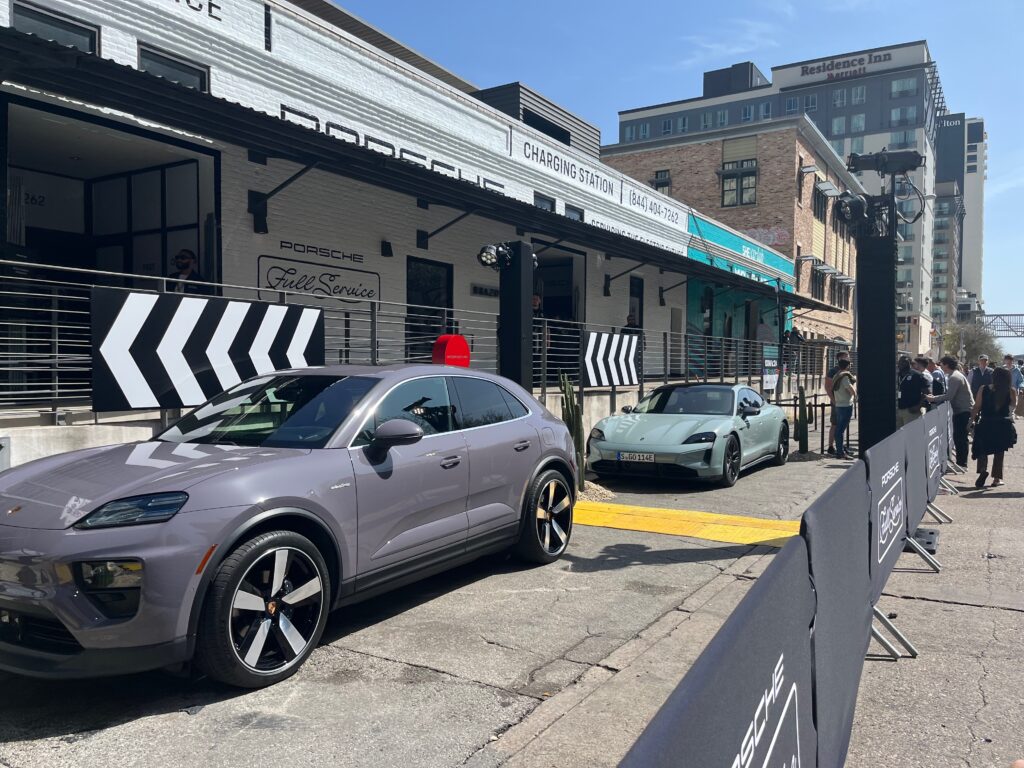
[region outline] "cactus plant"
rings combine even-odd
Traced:
[[[796,435],[799,445],[799,453],[804,454],[808,453],[808,410],[806,400],[804,386],[798,386],[798,399],[799,403],[796,427]]]
[[[559,379],[559,385],[561,392],[562,419],[567,426],[573,441],[576,457],[576,464],[579,469],[578,476],[578,488],[581,492],[585,487],[585,464],[583,426],[582,414],[577,402],[573,386],[567,374],[561,373]]]

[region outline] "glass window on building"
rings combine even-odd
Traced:
[[[947,199],[936,203],[935,208],[936,215],[948,215],[950,211],[950,203]]]
[[[734,207],[740,205],[751,205],[756,204],[757,163],[755,159],[724,162],[722,166],[722,207]]]
[[[805,98],[805,104],[804,111],[809,113],[817,110],[817,94],[808,94]]]
[[[680,133],[684,133],[688,131],[688,116],[677,117],[676,124],[676,130]]]
[[[949,218],[945,216],[938,216],[935,218],[934,225],[935,229],[939,230],[944,229],[948,229],[949,225]]]
[[[673,123],[672,118],[662,120],[662,134],[664,135],[672,133]]]
[[[977,165],[968,165],[966,168],[966,172],[969,173],[976,173],[977,171]]]
[[[796,114],[799,110],[799,97],[795,96],[791,96],[786,98],[785,108],[786,114]]]
[[[831,124],[831,131],[832,135],[844,135],[846,131],[846,117],[844,116],[833,117]]]
[[[898,269],[897,272],[897,283],[910,283],[912,280],[912,269]]]
[[[554,212],[555,210],[555,199],[535,192],[534,197],[534,205],[542,210]]]
[[[633,123],[624,127],[623,140],[626,141],[634,141],[636,138],[636,127]]]
[[[572,205],[566,204],[565,209],[565,216],[572,220],[583,222],[585,219],[584,209]]]
[[[12,13],[12,26],[18,31],[29,34],[92,54],[98,53],[98,29],[52,11],[44,11],[15,2]]]
[[[708,130],[712,128],[713,122],[713,112],[706,112],[701,114],[701,130]]]
[[[770,119],[772,115],[772,105],[770,101],[766,101],[761,103],[760,108],[760,119]]]
[[[977,144],[968,144],[967,149],[970,153],[971,152],[977,151]]]
[[[728,125],[728,110],[723,109],[717,111],[717,123],[718,127],[724,127]]]
[[[851,88],[851,102],[853,105],[864,104],[866,103],[866,85],[859,85]]]
[[[851,133],[862,133],[865,129],[865,114],[862,113],[851,115],[850,124],[850,129]]]
[[[967,162],[970,163],[977,163],[977,154],[968,154],[967,157]]]
[[[666,169],[662,170],[655,170],[654,177],[651,182],[652,187],[656,190],[667,194],[671,194],[671,178],[670,171]]]
[[[139,69],[187,87],[208,93],[209,87],[209,72],[206,67],[141,46],[139,46]]]
[[[915,130],[905,130],[901,131],[893,131],[890,135],[889,149],[898,149],[915,148],[917,145]]]
[[[741,113],[741,122],[751,122],[753,119],[753,105],[747,104],[742,106]]]
[[[897,126],[902,125],[911,125],[916,123],[917,119],[917,109],[916,105],[892,108],[890,116],[891,125]]]
[[[827,219],[827,208],[828,198],[822,191],[815,187],[812,197],[813,216],[820,222],[825,223]]]
[[[836,153],[840,157],[845,157],[845,139],[834,139],[830,141],[830,143]]]
[[[904,245],[899,247],[897,262],[900,264],[908,264],[913,263],[913,246]]]
[[[859,136],[851,139],[851,153],[862,154],[864,153],[864,136]]]
[[[639,139],[645,139],[649,138],[650,132],[650,127],[649,123],[645,122],[639,125]]]
[[[895,79],[891,83],[891,98],[897,98],[913,96],[917,95],[918,81],[916,77]]]
[[[832,91],[832,103],[833,107],[845,107],[847,100],[847,92],[845,88],[841,89],[836,89]]]

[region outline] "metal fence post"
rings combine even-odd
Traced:
[[[539,343],[535,339],[535,349],[540,349],[541,377],[541,390],[542,398],[546,400],[547,392],[548,370],[548,348],[547,339],[549,338],[548,331],[547,318],[543,318]]]
[[[378,331],[377,302],[370,302],[370,361],[371,365],[378,365]]]
[[[667,385],[669,377],[669,331],[662,331],[663,339],[663,348],[662,352],[663,364],[663,383]]]

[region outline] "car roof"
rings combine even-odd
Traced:
[[[280,370],[272,373],[281,374],[347,376],[367,376],[382,379],[401,379],[432,375],[464,376],[469,375],[492,380],[498,382],[508,382],[504,378],[488,372],[469,368],[431,364],[409,363],[378,366],[342,364]]]
[[[731,384],[711,382],[692,382],[690,383],[666,384],[656,387],[654,391],[661,391],[673,389],[692,388],[715,388],[726,389],[734,391],[741,388],[745,388],[754,389],[754,387],[744,384]]]

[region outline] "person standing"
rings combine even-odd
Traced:
[[[197,271],[196,256],[192,250],[183,248],[174,256],[175,270],[167,275],[168,280],[175,281],[166,283],[165,288],[166,292],[177,292],[189,294],[208,294],[208,288],[201,274]]]
[[[639,380],[643,380],[644,374],[644,354],[646,347],[646,341],[642,327],[637,321],[635,312],[628,312],[626,319],[626,324],[620,329],[622,334],[639,336],[636,350],[634,360]]]
[[[1008,370],[1011,378],[1011,388],[1015,391],[1017,396],[1016,407],[1014,413],[1016,415],[1022,415],[1021,412],[1024,408],[1022,405],[1022,397],[1024,397],[1024,372],[1018,367],[1014,365],[1014,357],[1010,354],[1006,354],[1003,360],[1004,368]]]
[[[833,409],[836,419],[834,428],[835,438],[835,453],[837,458],[844,459],[854,458],[847,452],[848,443],[847,434],[853,412],[853,403],[857,396],[855,384],[856,380],[850,370],[850,361],[848,355],[838,360],[835,375],[832,379],[832,399],[834,403]]]
[[[988,385],[992,383],[992,369],[988,368],[989,358],[987,355],[983,354],[978,357],[978,364],[970,372],[968,377],[971,387],[972,394],[977,400],[978,392],[982,386]]]
[[[1017,437],[1011,414],[1017,402],[1017,393],[1011,386],[1010,372],[1003,367],[992,371],[992,383],[981,387],[971,415],[975,425],[972,455],[977,461],[978,476],[974,487],[982,488],[988,476],[988,456],[993,456],[992,469],[993,487],[1003,486],[1003,465],[1004,453],[1015,445]]]
[[[898,364],[899,382],[899,396],[897,408],[897,428],[901,427],[909,423],[923,414],[926,398],[931,392],[930,377],[926,378],[919,370],[912,368],[909,358],[901,357]]]
[[[932,403],[949,402],[952,410],[955,454],[955,463],[961,467],[966,467],[968,459],[968,427],[975,402],[968,381],[959,368],[956,358],[949,356],[945,356],[940,359],[940,364],[946,376],[946,392],[941,395],[928,396],[928,400]]]
[[[849,352],[844,350],[837,353],[837,364],[828,370],[824,382],[824,387],[830,403],[830,423],[828,439],[828,445],[826,453],[831,455],[836,453],[835,440],[837,420],[836,407],[836,399],[833,392],[834,384],[834,378],[840,370],[840,362],[845,360],[849,363],[850,357]]]
[[[945,393],[947,385],[946,380],[946,375],[933,358],[929,357],[925,359],[927,363],[926,367],[933,379],[932,390],[932,395],[940,395]]]

